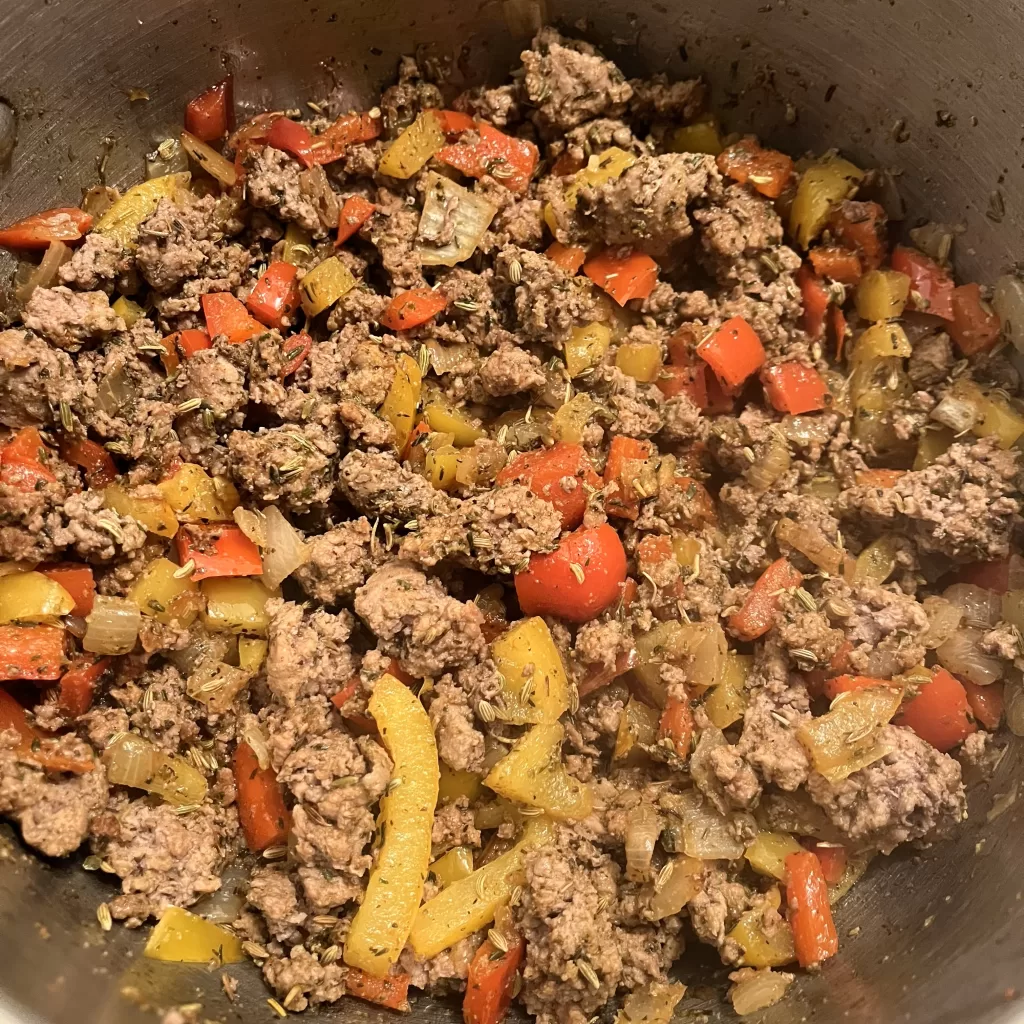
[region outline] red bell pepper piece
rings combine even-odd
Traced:
[[[680,758],[687,759],[691,753],[694,728],[694,717],[688,700],[669,699],[659,721],[658,734],[659,739],[667,738],[671,740],[676,753]]]
[[[0,686],[0,733],[12,729],[22,738],[17,750],[19,758],[36,763],[48,771],[82,774],[94,770],[95,764],[90,760],[73,758],[54,752],[52,739],[29,722],[26,711],[16,699]]]
[[[835,885],[840,881],[846,869],[848,859],[846,849],[841,846],[824,844],[816,841],[810,848],[818,860],[825,882],[830,885]]]
[[[557,550],[553,553],[532,555],[527,569],[515,575],[515,586],[521,609],[525,615],[554,615],[570,622],[581,623],[593,619],[619,599],[627,568],[625,551],[616,530],[607,523],[595,528],[581,528],[563,537]]]
[[[967,695],[967,700],[974,718],[987,730],[994,730],[998,728],[1004,711],[1004,688],[1002,683],[995,683],[985,686],[981,686],[966,680],[962,682]]]
[[[24,492],[31,492],[48,483],[56,481],[56,477],[44,463],[53,457],[45,447],[37,429],[29,427],[21,429],[0,451],[0,483],[6,484]]]
[[[476,952],[469,968],[463,1006],[464,1024],[501,1024],[513,999],[516,974],[525,957],[525,940],[520,936],[514,944],[508,941],[508,952],[499,951],[488,939],[483,942]]]
[[[780,558],[771,564],[758,579],[739,610],[729,618],[729,629],[742,640],[756,640],[773,627],[779,592],[786,589],[800,587],[804,576],[785,558]]]
[[[467,143],[465,135],[458,143],[442,147],[435,155],[436,159],[455,168],[470,177],[479,178],[489,174],[511,191],[522,192],[527,188],[538,163],[539,155],[537,148],[532,142],[506,135],[486,122],[475,122],[475,141]]]
[[[816,369],[794,362],[785,362],[765,369],[760,373],[766,396],[773,407],[781,412],[797,415],[821,410],[827,407],[829,396],[827,385]]]
[[[233,770],[237,793],[237,803],[239,819],[247,845],[252,852],[260,852],[271,846],[284,844],[290,829],[290,814],[285,804],[281,786],[272,767],[262,769],[254,751],[246,742],[239,742],[236,748],[233,761]]]
[[[348,146],[355,143],[368,142],[380,136],[382,128],[381,116],[373,117],[368,113],[349,113],[342,116],[320,134],[312,137],[312,141],[306,158],[311,162],[307,166],[327,164],[342,158]]]
[[[273,122],[265,137],[266,145],[289,153],[307,168],[313,165],[312,153],[313,135],[304,124],[282,116]]]
[[[552,448],[518,454],[511,463],[499,472],[495,482],[500,486],[518,484],[526,486],[531,493],[552,504],[560,516],[563,529],[574,529],[582,522],[588,499],[587,487],[598,488],[601,483],[584,449],[578,445],[558,442]],[[575,480],[575,485],[570,491],[564,488],[561,482],[567,478]]]
[[[406,330],[422,325],[447,307],[447,299],[441,292],[426,288],[418,288],[399,293],[392,300],[380,319],[381,325],[393,331]]]
[[[657,263],[648,255],[625,248],[617,247],[607,249],[586,261],[583,268],[584,274],[607,293],[621,306],[632,299],[649,297],[657,280],[659,269]]]
[[[281,329],[290,321],[300,304],[300,295],[296,277],[298,269],[290,263],[279,261],[271,264],[259,280],[246,301],[246,307],[259,322],[268,327]]]
[[[404,973],[390,974],[384,977],[376,977],[350,965],[347,969],[345,980],[347,994],[392,1010],[403,1012],[410,1012],[408,993],[411,980],[410,976]]]
[[[185,112],[185,127],[187,131],[202,141],[209,143],[226,135],[230,129],[233,110],[233,76],[229,75],[201,93],[187,104]]]
[[[839,647],[833,655],[827,667],[804,672],[804,677],[810,694],[815,697],[822,696],[825,690],[826,683],[832,678],[846,671],[849,667],[849,655],[853,648],[852,643],[848,640],[843,640]]]
[[[190,577],[195,580],[214,577],[256,576],[262,574],[262,563],[258,548],[237,526],[221,524],[188,524],[180,527],[175,539],[181,566],[192,560],[196,565]]]
[[[967,694],[962,683],[946,670],[939,668],[934,670],[931,680],[920,687],[917,696],[903,704],[898,715],[894,720],[895,725],[908,727],[941,752],[947,752],[956,746],[977,729],[971,717]]]
[[[265,331],[264,326],[250,316],[245,307],[235,296],[229,293],[207,293],[201,297],[201,301],[209,337],[224,336],[230,344],[240,344]]]
[[[733,317],[726,321],[709,337],[700,343],[696,349],[697,355],[706,362],[722,383],[730,389],[738,389],[750,375],[758,371],[765,361],[765,351],[759,337],[752,327],[742,317]]]
[[[442,132],[447,136],[457,136],[465,131],[475,129],[476,123],[471,116],[461,111],[432,109],[431,111],[440,123]]]
[[[578,273],[586,259],[586,251],[580,246],[568,246],[556,241],[551,244],[545,252],[546,256],[554,263],[567,273],[574,276]]]
[[[869,469],[854,473],[857,486],[861,486],[886,489],[894,487],[899,480],[906,474],[907,470],[877,469]]]
[[[829,220],[829,228],[838,243],[858,252],[865,270],[877,269],[883,261],[887,250],[887,216],[884,209],[878,203],[847,200],[837,205]]]
[[[210,336],[206,331],[199,329],[188,329],[178,332],[172,336],[178,348],[186,359],[190,358],[199,351],[212,348],[212,342]]]
[[[903,246],[896,246],[892,252],[891,268],[910,277],[910,297],[912,308],[950,320],[954,319],[953,296],[955,284],[952,278],[942,266],[919,251]]]
[[[623,480],[623,471],[631,468],[628,463],[646,461],[651,455],[654,449],[649,441],[635,439],[619,435],[614,437],[610,445],[604,472],[604,481],[607,486],[615,482],[618,490],[605,496],[605,508],[608,515],[633,520],[637,519],[639,514],[639,497],[633,489],[629,479]]]
[[[364,197],[357,195],[347,197],[340,211],[335,247],[339,247],[359,230],[363,224],[367,222],[376,210],[376,206]]]
[[[77,439],[62,446],[61,455],[64,460],[83,469],[88,487],[96,489],[103,488],[114,481],[118,475],[116,467],[110,454],[100,445],[88,439]]]
[[[965,564],[958,569],[955,576],[957,582],[970,584],[1001,593],[1006,593],[1010,588],[1011,556],[995,560],[974,562]]]
[[[999,317],[995,313],[981,298],[980,286],[976,282],[952,289],[952,318],[947,327],[950,336],[964,355],[969,356],[987,351],[994,346],[999,337],[1001,328]]]
[[[821,279],[815,275],[808,264],[803,264],[795,275],[795,280],[801,291],[803,310],[800,324],[812,339],[819,339],[824,329],[825,318],[831,299],[829,290]]]
[[[706,365],[690,366],[667,365],[662,368],[655,383],[659,390],[668,398],[683,394],[687,395],[701,410],[707,409],[709,403],[707,377],[707,369]]]
[[[675,555],[670,538],[664,535],[652,534],[645,534],[637,545],[636,552],[637,562],[642,574],[644,570],[675,559]]]
[[[788,855],[785,862],[788,921],[793,932],[794,946],[800,966],[807,967],[819,963],[838,952],[838,937],[831,911],[827,886],[818,857],[810,850]]]
[[[284,340],[284,354],[286,362],[281,374],[282,379],[294,374],[307,359],[312,348],[312,339],[305,331]]]
[[[862,267],[860,258],[857,252],[843,247],[833,246],[819,246],[811,249],[808,255],[811,264],[816,274],[844,284],[853,285],[857,283],[862,275]]]
[[[249,153],[264,146],[270,131],[274,124],[281,116],[279,112],[268,111],[260,113],[246,122],[230,135],[226,148],[235,152],[234,166],[240,178],[245,176],[244,162]]]
[[[93,217],[78,208],[69,207],[52,209],[30,216],[0,231],[0,246],[7,248],[24,249],[46,249],[51,243],[56,241],[71,242],[79,240],[92,227]]]
[[[90,566],[70,563],[59,563],[61,564],[39,566],[38,571],[56,582],[65,589],[76,602],[71,614],[82,617],[86,616],[91,612],[94,602],[96,588],[93,570]]]
[[[76,718],[86,713],[92,705],[96,684],[111,663],[111,659],[107,657],[97,657],[93,655],[85,655],[75,659],[61,678],[59,685],[58,706],[70,716]]]
[[[839,694],[879,686],[888,686],[892,685],[889,681],[869,676],[858,676],[847,674],[839,674],[825,680],[822,689],[824,694],[830,701],[835,699]]]
[[[720,172],[740,183],[749,183],[756,191],[769,198],[779,198],[792,177],[794,161],[787,155],[777,150],[763,149],[751,136],[738,141],[719,154],[716,161]]]
[[[66,634],[63,628],[44,625],[29,626],[1,625],[0,630],[0,680],[7,681],[13,680],[46,681],[59,679],[66,665],[65,648]]]

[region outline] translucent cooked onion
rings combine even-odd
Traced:
[[[289,576],[306,561],[308,556],[307,547],[301,536],[275,506],[269,506],[263,510],[265,525],[265,543],[263,547],[263,570],[262,581],[270,589],[275,589]]]
[[[825,537],[821,530],[817,528],[799,524],[785,517],[779,520],[776,530],[776,538],[794,548],[819,568],[835,576],[840,570],[844,561],[843,553]]]
[[[97,220],[103,216],[120,197],[118,190],[109,186],[97,185],[90,188],[84,192],[81,209]]]
[[[950,586],[943,592],[943,598],[961,610],[967,626],[980,628],[995,626],[1002,618],[1002,597],[993,591],[973,585],[958,583]]]
[[[804,447],[814,444],[818,445],[827,443],[832,433],[828,420],[820,415],[786,415],[780,423],[779,427],[787,440]]]
[[[233,163],[229,161],[210,146],[186,131],[181,133],[181,145],[189,155],[199,166],[227,188],[231,188],[236,184],[238,176]]]
[[[418,240],[415,250],[422,264],[452,266],[469,258],[482,240],[497,210],[495,206],[479,195],[434,172],[429,172],[423,191],[425,199],[417,236]]]
[[[742,1016],[753,1013],[773,1005],[783,997],[794,976],[774,972],[769,969],[754,970],[746,969],[736,973],[741,977],[730,990],[730,997],[736,1014]]]
[[[212,659],[208,659],[201,662],[187,680],[186,691],[192,699],[205,705],[213,713],[223,713],[229,710],[235,698],[248,684],[251,677],[250,673],[241,668],[228,665]]]
[[[241,730],[241,739],[248,744],[256,756],[261,769],[265,770],[271,766],[269,747],[266,737],[255,720],[251,718]]]
[[[1002,620],[1020,629],[1024,631],[1024,589],[1011,589],[1001,596]]]
[[[920,227],[911,229],[909,233],[912,240],[917,247],[933,259],[944,264],[949,258],[954,238],[954,231],[950,226],[940,223],[930,222]]]
[[[104,377],[98,385],[95,405],[98,410],[108,415],[113,416],[125,405],[137,397],[137,391],[123,366]]]
[[[653,920],[658,921],[672,915],[680,913],[683,908],[700,891],[700,878],[703,868],[702,860],[687,856],[678,856],[669,861],[670,868],[662,870],[667,873],[659,873],[650,905],[650,913]]]
[[[1024,737],[1024,685],[1019,680],[1007,685],[1004,696],[1005,702],[1005,712],[1007,727],[1015,736]]]
[[[1018,351],[1024,353],[1024,282],[1017,276],[1004,275],[997,279],[994,286],[992,298],[992,305],[1001,322],[1003,332]]]
[[[471,344],[457,344],[443,345],[435,341],[429,341],[426,346],[430,355],[430,363],[435,373],[440,376],[450,373],[470,373],[477,364],[477,348]]]
[[[159,143],[154,151],[146,155],[146,179],[149,180],[175,173],[180,173],[189,171],[188,157],[179,140],[172,138],[166,138]]]
[[[961,676],[978,685],[988,685],[999,680],[1002,676],[1004,666],[1000,660],[983,654],[979,649],[979,643],[983,635],[983,630],[965,627],[957,631],[943,644],[937,648],[936,655],[940,664],[953,674]]]
[[[681,812],[683,845],[684,852],[689,856],[703,860],[736,859],[743,856],[745,845],[736,839],[730,826],[730,820],[721,814],[695,790],[683,794],[684,800]]]
[[[675,1008],[686,992],[686,986],[679,983],[669,983],[652,982],[634,990],[627,997],[622,1008],[616,1016],[614,1024],[670,1024]]]
[[[262,549],[267,545],[265,519],[261,513],[245,509],[240,506],[234,509],[232,513],[235,522],[249,540]]]
[[[250,872],[246,866],[238,862],[229,863],[221,875],[221,884],[219,889],[202,899],[193,909],[204,920],[215,924],[230,925],[236,920],[246,902],[245,893],[248,887]]]
[[[933,650],[943,644],[956,632],[963,618],[963,613],[961,609],[944,598],[933,596],[926,599],[921,603],[929,619],[929,630],[921,640],[927,649]]]
[[[948,427],[958,434],[962,433],[972,428],[978,417],[978,411],[974,403],[957,396],[946,394],[930,413],[930,418]]]
[[[769,439],[758,454],[756,461],[747,469],[745,476],[753,491],[758,494],[764,493],[783,475],[790,469],[791,457],[788,446],[784,439],[772,431]]]
[[[26,305],[37,287],[47,288],[56,284],[59,267],[72,258],[71,249],[61,241],[55,241],[50,243],[40,263],[36,266],[25,265],[26,274],[20,281],[22,268],[20,266],[16,279],[15,296],[21,304]]]
[[[199,805],[207,795],[207,784],[203,775],[184,759],[166,754],[144,737],[129,732],[115,736],[103,754],[109,782],[143,790],[160,796],[169,803],[179,806]]]
[[[179,650],[167,650],[161,653],[185,676],[190,676],[201,662],[207,659],[222,661],[226,659],[233,647],[237,642],[236,638],[225,633],[210,633],[196,625],[192,630],[188,646]]]
[[[662,828],[662,818],[652,804],[645,800],[628,813],[625,839],[626,867],[627,879],[636,882],[646,881],[650,877],[653,852]]]
[[[86,631],[82,641],[84,649],[89,652],[107,655],[123,655],[131,652],[135,646],[141,624],[141,612],[134,603],[126,599],[99,595],[95,597],[93,609],[86,619]]]

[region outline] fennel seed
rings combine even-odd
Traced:
[[[191,558],[172,573],[173,578],[178,579],[188,578],[195,572],[196,568],[195,560]]]
[[[290,988],[283,1001],[283,1005],[287,1010],[293,1007],[303,995],[302,988],[300,985],[295,985]]]
[[[818,609],[817,604],[812,595],[802,587],[798,587],[793,594],[807,610],[815,613]]]
[[[252,941],[244,941],[242,944],[242,950],[251,958],[255,960],[265,960],[270,958],[269,951],[262,946]]]
[[[185,414],[196,410],[200,408],[202,404],[202,400],[198,398],[192,398],[180,403],[176,408],[176,412],[179,414]]]
[[[123,544],[124,540],[124,535],[119,525],[111,520],[103,519],[97,519],[95,524],[109,534],[116,543]]]
[[[570,715],[574,715],[579,711],[580,699],[578,687],[575,683],[571,683],[568,690],[569,708]]]
[[[574,562],[570,562],[569,567],[577,581],[577,582],[581,584],[585,582],[585,573],[583,567],[578,563]]]
[[[288,1016],[287,1012],[281,1004],[275,998],[268,998],[267,1003],[271,1008],[279,1017],[284,1018]]]
[[[495,928],[490,928],[487,933],[487,938],[495,948],[503,954],[507,953],[509,949],[508,943],[504,935]]]
[[[791,656],[796,659],[806,661],[815,664],[819,661],[814,652],[809,649],[803,648],[797,648],[790,651]]]
[[[335,962],[339,958],[340,952],[340,947],[335,944],[326,948],[321,955],[320,960],[321,964],[325,966]]]
[[[111,911],[109,906],[106,902],[102,902],[97,908],[96,912],[96,916],[100,926],[103,931],[108,932],[111,930],[113,921]]]
[[[453,304],[457,308],[468,313],[473,313],[478,311],[480,307],[478,303],[474,301],[466,299],[456,299]]]
[[[665,886],[672,874],[675,866],[675,861],[669,861],[662,867],[657,876],[654,883],[655,892],[659,892]]]
[[[495,721],[497,716],[493,705],[489,702],[485,700],[480,700],[477,704],[476,710],[479,718],[486,723],[491,723]]]
[[[600,988],[600,979],[593,967],[585,960],[580,959],[576,959],[575,964],[580,974],[595,990]]]
[[[67,401],[60,401],[59,406],[59,414],[62,427],[67,432],[73,431],[74,421],[70,405]]]
[[[752,448],[748,446],[744,446],[742,449],[742,453],[744,457],[750,464],[754,464],[756,461],[756,457]]]
[[[517,259],[512,259],[509,264],[508,268],[509,280],[515,285],[519,285],[522,279],[523,268],[521,262]]]
[[[421,345],[417,354],[419,369],[421,377],[425,377],[429,372],[431,361],[431,356],[430,351],[425,345]]]
[[[271,861],[283,860],[287,857],[288,851],[287,846],[283,845],[274,845],[266,848],[262,854],[264,860]]]

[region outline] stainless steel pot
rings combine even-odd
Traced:
[[[549,17],[601,44],[629,72],[705,73],[713,84],[715,103],[730,129],[752,128],[791,153],[837,146],[866,165],[894,168],[911,219],[965,224],[955,252],[962,274],[989,282],[1020,256],[1024,80],[1016,61],[1024,33],[1024,6],[1004,0],[982,5],[955,0],[817,0],[806,5],[785,0],[659,0],[622,4],[599,0],[550,0]],[[297,105],[338,85],[352,106],[366,106],[393,72],[398,55],[418,48],[454,57],[457,76],[501,79],[527,41],[502,1],[292,0],[209,4],[208,0],[4,0],[0,7],[0,93],[16,116],[18,141],[9,167],[0,178],[0,222],[61,201],[75,202],[101,166],[108,182],[124,186],[138,180],[144,151],[179,125],[184,99],[231,68],[239,101],[257,108]],[[818,976],[802,976],[787,1001],[762,1016],[765,1021],[866,1024],[1024,1021],[1024,906],[1022,801],[986,825],[994,796],[1013,790],[1024,774],[1020,744],[1010,749],[993,781],[972,787],[971,820],[957,842],[881,860],[840,909],[841,955]],[[225,1002],[217,973],[141,960],[142,934],[98,928],[94,909],[112,891],[109,878],[27,856],[9,831],[0,830],[0,1021],[72,1024],[148,1021],[139,1004],[204,1003],[201,1019],[271,1021],[262,982],[248,964],[230,969],[242,980],[238,1004]],[[711,986],[721,974],[701,952],[683,974],[691,984],[693,1019],[731,1019]],[[437,1022],[461,1020],[457,1005],[419,1000],[414,1015]],[[347,1001],[331,1015],[351,1021],[386,1018],[368,1005]],[[129,100],[135,89],[146,90],[149,100]]]

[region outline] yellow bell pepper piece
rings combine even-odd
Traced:
[[[266,602],[278,593],[270,590],[259,580],[247,577],[232,578],[215,578],[202,581],[200,585],[202,594],[206,601],[206,607],[202,614],[202,621],[206,628],[213,632],[266,634],[269,623],[269,615],[266,610]]]
[[[595,412],[596,405],[588,394],[581,392],[560,407],[555,413],[551,422],[551,433],[555,440],[576,444],[582,443],[583,432]]]
[[[864,172],[851,163],[841,158],[833,157],[811,166],[802,174],[790,212],[789,225],[790,234],[806,249],[821,232],[834,206],[854,193],[858,183],[865,177]]]
[[[126,327],[130,330],[134,325],[137,322],[145,316],[145,312],[141,306],[135,302],[121,295],[112,305],[113,312],[124,320]]]
[[[259,671],[263,664],[268,650],[268,642],[260,638],[243,636],[239,638],[238,647],[239,667],[253,675]]]
[[[699,558],[701,551],[701,542],[694,537],[678,534],[674,534],[671,539],[671,543],[677,564],[684,569],[689,569],[692,574],[696,574],[699,564]]]
[[[427,448],[425,454],[425,469],[428,477],[433,487],[439,490],[450,491],[454,490],[458,482],[458,473],[460,462],[460,457],[458,449],[451,445],[441,445],[437,449]]]
[[[442,887],[446,888],[456,882],[471,875],[474,869],[472,850],[464,845],[451,850],[433,862],[430,867],[430,872]]]
[[[956,434],[951,428],[944,426],[930,426],[922,431],[918,441],[918,446],[912,469],[918,471],[926,468],[933,463],[952,446],[956,439]]]
[[[404,447],[413,427],[416,411],[420,400],[422,376],[418,362],[407,355],[403,354],[398,357],[395,376],[388,393],[379,411],[379,415],[393,425],[396,436],[396,446],[400,452]]]
[[[308,271],[300,284],[301,304],[307,316],[315,316],[326,310],[351,290],[357,283],[347,266],[337,257],[329,257]]]
[[[75,606],[75,601],[67,591],[58,583],[39,572],[30,571],[0,577],[0,623],[23,622],[48,622],[55,618],[69,614]]]
[[[569,708],[569,683],[560,655],[547,625],[541,617],[533,617],[517,623],[492,643],[491,653],[502,679],[502,688],[506,712],[502,715],[509,721],[519,723],[555,722]]]
[[[587,817],[591,811],[593,800],[591,789],[568,774],[561,760],[561,746],[566,732],[559,722],[536,724],[514,744],[508,754],[497,763],[485,779],[484,784],[508,800],[542,809],[555,818],[564,819],[579,819]]]
[[[787,922],[780,919],[770,935],[764,930],[761,915],[756,909],[743,914],[728,936],[739,944],[743,951],[742,965],[755,968],[772,967],[779,967],[792,962],[796,959],[792,930]]]
[[[429,109],[420,113],[412,124],[405,128],[379,160],[378,173],[391,177],[403,179],[410,178],[423,168],[432,156],[445,145],[446,139],[441,123],[436,114]]]
[[[712,688],[705,699],[704,708],[713,725],[721,729],[725,729],[743,717],[748,703],[745,688],[745,682],[753,663],[753,656],[729,651],[726,660],[725,672],[722,682]]]
[[[619,719],[612,759],[617,762],[625,761],[634,762],[644,755],[643,750],[636,748],[653,745],[657,739],[660,711],[631,697]]]
[[[879,322],[866,329],[859,337],[853,349],[852,364],[859,366],[881,359],[896,358],[902,359],[907,358],[912,354],[912,347],[903,328],[897,324]]]
[[[128,597],[139,609],[143,615],[149,616],[166,625],[174,624],[186,629],[200,613],[199,585],[189,577],[176,578],[174,574],[181,568],[166,558],[157,558],[148,564],[129,591]]]
[[[440,763],[439,801],[442,805],[453,802],[461,797],[465,797],[472,804],[480,795],[482,788],[482,780],[480,776],[466,770],[457,770],[450,768],[445,762]]]
[[[870,543],[856,558],[853,570],[853,581],[857,583],[869,582],[879,584],[885,582],[896,568],[898,548],[892,535],[885,534]]]
[[[594,322],[585,326],[573,328],[569,338],[564,347],[564,356],[566,367],[570,377],[578,376],[588,369],[601,363],[610,345],[612,336],[610,328],[604,323]]]
[[[785,860],[788,855],[801,852],[803,848],[788,832],[761,831],[747,847],[744,855],[753,870],[758,873],[784,882],[786,877]]]
[[[181,172],[155,178],[132,187],[105,212],[93,227],[93,231],[113,239],[124,248],[132,249],[136,246],[140,227],[156,210],[161,199],[174,197],[180,192],[187,190],[191,179],[190,172]]]
[[[640,382],[649,383],[657,379],[662,367],[662,359],[660,346],[654,343],[644,343],[628,342],[621,345],[616,352],[615,362],[617,367],[625,374]]]
[[[565,191],[565,202],[571,210],[576,208],[578,192],[584,186],[598,186],[617,179],[636,162],[636,156],[614,146],[590,157],[587,166],[578,171]]]
[[[231,481],[223,477],[213,478],[199,465],[185,463],[174,474],[157,485],[180,521],[190,523],[232,521],[232,511],[241,503],[238,492]]]
[[[241,940],[230,931],[184,909],[172,906],[166,909],[152,931],[144,949],[144,956],[150,959],[171,962],[205,964],[215,960],[218,964],[240,963],[245,959]]]
[[[439,402],[434,402],[424,407],[423,414],[432,431],[453,434],[453,444],[458,447],[471,447],[477,439],[484,437],[486,433],[482,428],[475,426],[467,416],[459,410],[453,409]]]
[[[290,222],[286,230],[282,260],[294,266],[304,268],[312,262],[314,252],[311,234],[294,222]]]
[[[709,115],[687,125],[678,127],[669,134],[668,148],[669,152],[686,153],[699,153],[717,156],[724,150],[717,126],[713,118]]]
[[[553,825],[544,819],[534,819],[529,822],[520,841],[515,847],[476,870],[469,876],[453,883],[419,909],[409,937],[410,945],[418,957],[425,959],[434,956],[489,924],[493,920],[498,909],[508,903],[516,883],[516,876],[521,872],[526,851],[551,843],[554,835]]]
[[[1002,448],[1007,449],[1013,446],[1024,433],[1024,417],[1004,398],[996,392],[984,390],[973,381],[962,378],[951,388],[951,395],[973,405],[976,413],[976,419],[970,430],[978,437],[996,436]]]
[[[236,696],[247,687],[252,675],[243,668],[233,666],[209,658],[202,661],[188,678],[186,690],[190,698],[205,705],[213,713],[225,713],[230,710]]]
[[[864,274],[857,286],[855,297],[855,304],[858,315],[867,320],[882,321],[901,316],[909,296],[910,286],[910,279],[908,275],[892,270],[872,270]]]
[[[368,707],[377,724],[383,741],[394,763],[393,777],[381,805],[383,841],[361,905],[353,919],[344,948],[344,962],[379,978],[386,975],[405,945],[418,913],[431,854],[431,835],[439,782],[438,758],[432,724],[422,705],[409,688],[387,673],[376,682]]]
[[[134,493],[117,484],[111,484],[104,490],[104,505],[121,515],[130,516],[140,523],[148,532],[164,537],[170,538],[175,536],[179,524],[172,508],[162,495],[150,496]]]

